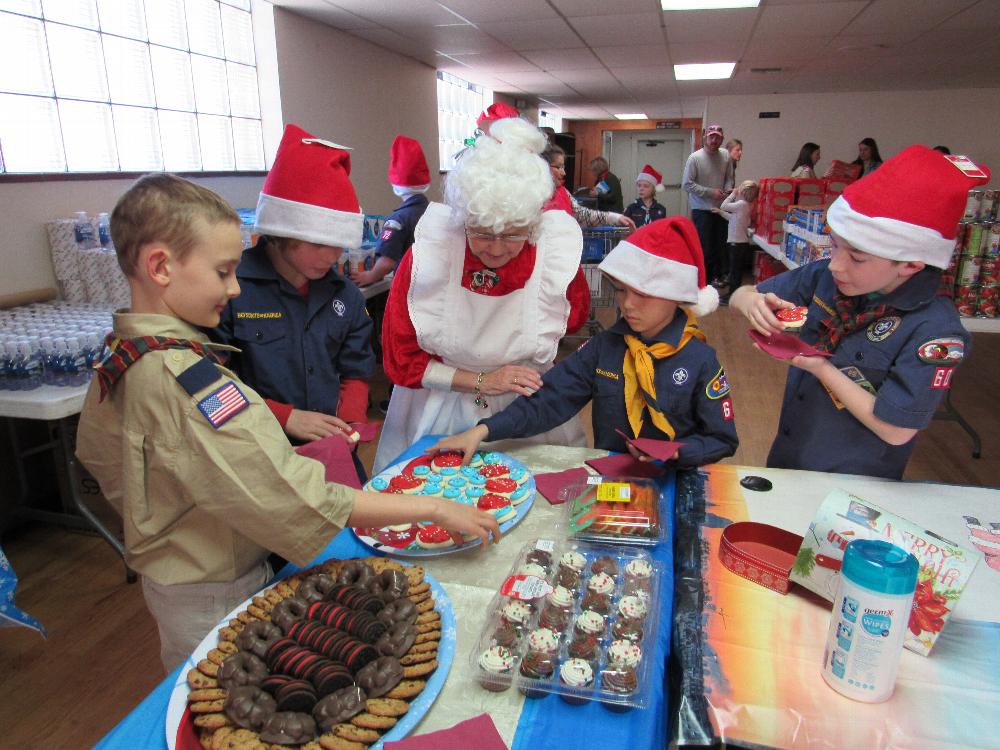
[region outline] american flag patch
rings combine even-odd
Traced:
[[[231,418],[248,407],[250,402],[236,386],[234,381],[230,381],[200,401],[198,407],[213,427],[217,429],[224,424]]]

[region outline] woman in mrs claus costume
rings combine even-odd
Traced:
[[[535,127],[517,117],[500,120],[461,155],[445,182],[445,204],[431,203],[415,230],[414,244],[399,266],[389,296],[383,328],[384,368],[394,387],[373,468],[376,473],[421,437],[428,434],[454,434],[501,410],[518,395],[529,396],[543,385],[540,374],[551,368],[560,339],[586,322],[591,299],[580,266],[582,235],[579,225],[563,211],[541,211],[553,190],[548,164],[540,157],[547,140]],[[578,416],[549,432],[532,438],[529,442],[584,446],[586,442]]]

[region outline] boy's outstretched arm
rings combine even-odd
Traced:
[[[471,506],[430,497],[396,495],[358,491],[355,495],[354,504],[348,522],[351,527],[380,527],[409,522],[430,521],[448,530],[457,544],[461,544],[463,534],[479,537],[486,545],[492,540],[498,543],[500,538],[499,524],[494,516]]]
[[[897,426],[883,420],[874,414],[876,397],[849,378],[824,357],[809,357],[797,356],[791,360],[790,364],[805,370],[815,376],[844,406],[855,418],[882,440],[891,445],[902,445],[910,441],[917,433],[917,429]]]
[[[730,298],[730,307],[735,308],[748,319],[757,331],[767,336],[784,331],[784,325],[775,317],[773,310],[796,307],[794,303],[782,299],[775,294],[770,292],[764,294],[757,291],[754,285],[745,285],[734,291]]]

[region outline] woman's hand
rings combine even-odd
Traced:
[[[334,416],[318,412],[293,409],[285,425],[284,431],[290,436],[300,441],[312,441],[339,434],[350,443],[355,443],[350,437],[354,431],[348,423]]]
[[[440,452],[455,451],[463,453],[463,465],[468,465],[479,444],[488,437],[488,428],[484,425],[477,425],[464,432],[443,438],[425,451],[430,454],[436,454]]]
[[[508,364],[485,375],[480,386],[480,391],[485,395],[498,395],[510,392],[525,396],[530,396],[542,387],[542,379],[540,374],[530,367]]]
[[[633,219],[628,216],[622,214],[618,216],[617,225],[627,227],[631,231],[636,231],[636,225]]]
[[[794,304],[780,298],[773,293],[763,294],[748,286],[735,291],[730,299],[730,306],[739,310],[752,324],[755,329],[766,336],[784,332],[784,324],[775,317],[772,310],[794,308]]]

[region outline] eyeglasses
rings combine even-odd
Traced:
[[[494,235],[470,230],[466,230],[466,235],[469,240],[476,240],[490,243],[499,241],[505,244],[521,244],[529,239],[529,235]]]

